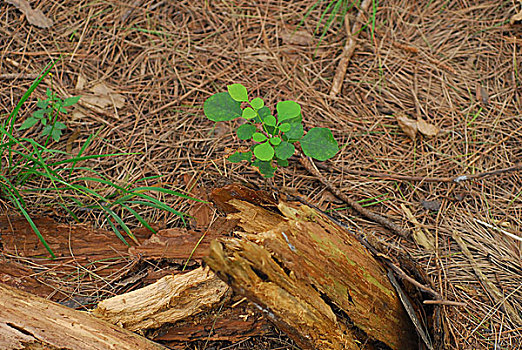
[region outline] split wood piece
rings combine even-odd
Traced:
[[[305,205],[298,206],[280,202],[278,207],[282,215],[249,202],[233,198],[221,203],[227,196],[226,191],[236,192],[233,186],[213,192],[213,199],[218,206],[234,208],[227,218],[240,220],[240,226],[244,232],[235,232],[240,238],[225,238],[212,242],[209,257],[205,260],[210,267],[239,294],[244,295],[266,313],[267,317],[292,338],[304,349],[359,349],[356,343],[377,340],[394,349],[417,349],[418,340],[415,330],[394,288],[388,279],[385,268],[360,244],[356,238],[327,218]]]
[[[78,350],[134,349],[153,350],[165,349],[164,347],[136,334],[101,320],[87,313],[71,309],[53,302],[0,283],[0,343],[3,349],[47,349]]]
[[[35,271],[28,267],[19,263],[12,261],[0,261],[0,282],[1,282],[29,293],[37,295],[44,298],[47,298],[54,294],[55,290],[54,286],[51,282],[47,282],[47,284],[42,284],[35,276]],[[63,295],[59,296],[63,298]]]
[[[158,328],[166,323],[173,323],[212,308],[219,303],[223,302],[223,298],[229,298],[229,287],[223,282],[209,269],[201,267],[185,274],[172,276],[166,276],[149,286],[102,301],[94,311],[93,315],[132,331],[143,330],[151,328]]]
[[[152,339],[155,341],[160,341],[167,346],[171,347],[182,346],[182,349],[187,349],[186,342],[203,341],[227,341],[235,343],[250,337],[266,335],[271,332],[271,327],[266,319],[257,309],[253,309],[254,305],[248,305],[245,307],[240,306],[235,307],[223,308],[223,310],[199,315],[194,319],[178,322],[172,327],[170,327],[164,332]]]
[[[129,253],[135,256],[139,256],[146,259],[174,259],[185,260],[189,258],[197,260],[202,258],[208,255],[208,251],[211,240],[215,239],[229,233],[237,225],[233,222],[227,221],[222,218],[218,218],[207,231],[203,232],[190,231],[180,228],[165,229],[159,231],[146,240],[139,246],[129,248]]]
[[[356,44],[355,39],[360,31],[364,23],[363,18],[373,0],[364,0],[361,5],[361,7],[351,30],[351,32],[349,26],[349,15],[347,14],[344,19],[346,31],[348,36],[348,39],[343,49],[340,60],[338,64],[337,69],[332,85],[330,93],[330,97],[335,97],[341,90],[342,86],[349,62],[354,52]]]
[[[111,231],[100,229],[95,229],[83,224],[66,224],[58,223],[47,217],[40,217],[32,219],[57,257],[74,257],[81,260],[85,258],[88,262],[105,260],[109,258],[128,256],[128,247]],[[26,257],[40,257],[49,255],[47,250],[41,243],[26,219],[22,217],[8,217],[4,215],[0,217],[0,236],[2,237],[3,251],[10,254]],[[147,228],[133,231],[134,235],[140,240],[150,237],[151,233]],[[107,275],[115,271],[111,270]]]

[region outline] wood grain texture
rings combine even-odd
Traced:
[[[224,198],[226,205],[217,204],[223,208],[233,208],[227,218],[238,221],[241,231],[237,231],[235,238],[223,238],[211,244],[209,257],[205,260],[211,268],[237,292],[244,295],[260,307],[272,321],[289,335],[304,349],[359,349],[357,342],[379,341],[394,349],[416,349],[418,341],[416,333],[383,267],[354,236],[308,206],[279,202],[278,212],[266,209],[250,200],[243,200],[238,196],[221,196],[222,191],[212,198],[217,202]]]
[[[86,350],[129,349],[157,350],[165,348],[131,332],[103,321],[85,312],[77,311],[0,283],[0,349],[49,349],[74,350],[81,349]]]

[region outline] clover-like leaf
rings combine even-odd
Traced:
[[[277,136],[273,137],[270,138],[270,143],[275,146],[279,145],[281,142],[281,138]]]
[[[269,142],[266,142],[255,146],[254,150],[254,154],[259,160],[264,161],[268,161],[272,159],[275,153],[273,148],[270,144]]]
[[[255,132],[257,130],[256,126],[248,123],[242,125],[237,129],[236,133],[239,139],[244,140],[249,140]]]
[[[289,131],[290,131],[291,127],[292,126],[288,123],[283,123],[279,128],[281,132],[285,133]]]
[[[277,164],[284,167],[288,166],[289,164],[288,160],[278,159],[277,160]]]
[[[301,146],[304,154],[317,160],[322,161],[326,160],[333,157],[339,150],[337,141],[334,138],[331,131],[327,128],[312,128],[300,141]]]
[[[259,123],[263,122],[265,118],[271,115],[271,112],[269,108],[265,106],[256,111],[258,112],[258,115],[254,120],[255,123]]]
[[[256,142],[262,142],[266,140],[267,138],[264,134],[257,132],[255,132],[252,137],[253,141]]]
[[[295,123],[289,123],[290,127],[290,131],[285,132],[285,136],[286,136],[288,140],[297,140],[301,139],[304,133],[304,131],[302,123],[298,122],[293,122]]]
[[[232,98],[236,101],[241,102],[248,102],[248,98],[247,89],[241,84],[231,84],[233,85],[228,85],[227,88],[228,92]]]
[[[276,169],[277,168],[272,166],[271,161],[267,161],[255,160],[252,164],[253,166],[258,167],[259,171],[264,177],[269,178],[274,176],[274,173]]]
[[[294,101],[282,101],[277,103],[276,107],[278,115],[278,118],[279,122],[283,122],[283,121],[295,118],[300,116],[301,112],[301,108],[299,104]]]
[[[243,118],[249,120],[247,119],[252,119],[258,116],[258,115],[255,110],[250,107],[248,107],[243,110],[242,115]]]
[[[274,116],[270,115],[265,118],[264,119],[263,121],[265,125],[274,127],[276,124],[276,118]]]
[[[245,160],[250,162],[252,158],[252,152],[250,151],[246,152],[242,152],[236,151],[235,153],[227,157],[228,161],[232,162],[233,163],[237,163],[242,161]]]
[[[213,95],[207,99],[204,103],[204,113],[206,117],[210,120],[217,122],[222,121],[227,121],[235,119],[242,116],[242,111],[239,102],[233,100],[227,92],[221,92]]]
[[[278,159],[285,160],[289,158],[294,154],[295,150],[295,146],[287,141],[284,141],[275,147],[275,154]]]
[[[264,102],[261,98],[257,97],[259,98],[254,98],[251,102],[250,100],[250,105],[256,110],[258,110],[264,107]]]

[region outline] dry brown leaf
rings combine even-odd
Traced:
[[[125,98],[121,95],[116,93],[104,84],[104,83],[100,83],[89,89],[93,94],[88,94],[82,95],[82,101],[89,104],[100,108],[104,108],[108,107],[112,105],[118,109],[123,107],[125,103]]]
[[[85,76],[81,74],[78,75],[77,83],[75,87],[76,90],[82,90],[84,89],[87,82],[87,80]]]
[[[402,114],[398,114],[394,117],[396,117],[398,123],[401,128],[412,140],[416,140],[417,131],[426,136],[436,136],[441,130],[436,126],[427,122],[420,118],[417,120],[413,120]]]
[[[52,27],[53,23],[52,19],[48,18],[41,10],[37,9],[32,9],[29,3],[25,0],[6,0],[7,3],[14,5],[18,9],[26,16],[27,20],[30,24],[34,25],[40,28],[47,28]]]
[[[400,114],[395,116],[399,125],[404,132],[413,140],[415,140],[418,129],[416,121],[405,116],[406,115],[400,115]]]
[[[424,119],[419,118],[417,121],[417,128],[419,132],[426,136],[436,136],[440,131],[438,127],[423,120]]]
[[[481,85],[482,84],[477,83],[476,88],[476,99],[486,107],[489,102],[489,95],[485,88]]]
[[[308,31],[304,30],[299,30],[295,31],[290,29],[284,29],[280,35],[282,39],[285,44],[302,45],[304,46],[313,44],[313,36]]]
[[[401,203],[401,208],[408,218],[409,221],[415,225],[415,229],[413,231],[413,237],[416,243],[421,246],[425,249],[430,252],[434,251],[434,239],[430,232],[422,227],[422,226],[416,218],[409,209],[405,205]]]

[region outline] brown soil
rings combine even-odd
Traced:
[[[92,154],[127,152],[132,154],[85,162],[116,183],[126,184],[148,176],[163,176],[146,182],[190,193],[187,177],[206,190],[230,182],[242,182],[273,192],[297,193],[322,209],[335,211],[336,218],[387,244],[390,251],[401,247],[413,255],[444,299],[466,304],[439,308],[445,349],[520,349],[522,306],[522,243],[505,232],[518,236],[522,230],[522,179],[518,168],[455,182],[456,177],[518,166],[522,160],[521,23],[510,24],[510,18],[522,9],[519,1],[414,1],[398,0],[374,1],[366,18],[369,24],[358,34],[356,51],[349,64],[341,93],[336,97],[328,96],[346,38],[344,27],[335,22],[321,41],[312,34],[327,4],[316,7],[295,34],[291,35],[315,0],[275,1],[168,1],[92,2],[71,0],[59,2],[31,1],[32,7],[40,9],[55,22],[45,30],[29,24],[26,17],[5,1],[0,6],[0,106],[5,118],[48,62],[61,58],[53,70],[52,86],[63,97],[87,94],[90,87],[102,83],[126,99],[121,109],[112,104],[106,109],[83,105],[83,114],[72,113],[63,122],[68,126],[63,142],[51,144],[54,149],[77,152],[90,133],[100,132],[86,152]],[[203,100],[232,83],[243,83],[252,96],[262,96],[271,109],[280,100],[296,100],[303,108],[305,127],[330,127],[343,149],[320,169],[321,175],[353,200],[366,200],[367,208],[386,217],[409,232],[421,230],[433,238],[433,251],[363,218],[337,199],[294,157],[287,168],[278,170],[275,178],[268,180],[246,165],[226,162],[225,155],[242,145],[234,136],[237,121],[215,125],[203,116]],[[396,122],[398,114],[424,120],[442,130],[435,138],[418,135],[413,142]],[[276,335],[246,340],[228,349],[258,349],[293,348],[283,336]],[[26,200],[33,215],[63,215],[51,196],[27,193]],[[168,228],[181,225],[178,216],[141,207],[140,212],[145,218]],[[34,110],[37,98],[45,98],[45,88],[52,85],[47,77],[20,111],[20,122]],[[194,202],[164,195],[161,199],[179,211],[188,211]],[[82,221],[99,227],[105,224],[98,213],[77,210]],[[226,348],[221,342],[190,345],[196,349]],[[25,263],[22,257],[9,253],[5,259]],[[91,291],[91,297],[105,297],[110,293]],[[40,130],[24,132],[38,140]],[[353,21],[358,9],[349,12]]]

